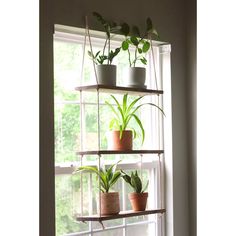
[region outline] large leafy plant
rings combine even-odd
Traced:
[[[122,42],[122,46],[121,46],[123,50],[128,52],[128,58],[130,66],[134,66],[135,68],[136,63],[139,61],[145,65],[147,64],[146,54],[149,50],[151,45],[149,41],[153,39],[152,38],[158,39],[160,37],[159,36],[156,30],[153,26],[151,18],[147,18],[146,23],[146,28],[145,32],[141,35],[139,28],[136,26],[131,27],[126,23],[121,24],[121,33],[125,36],[125,40]],[[134,48],[134,52],[132,56],[131,54],[131,49]]]
[[[112,165],[108,168],[102,167],[99,170],[98,167],[90,166],[84,166],[80,167],[74,171],[74,175],[76,173],[84,172],[85,171],[95,173],[99,179],[100,185],[100,191],[104,193],[108,193],[110,189],[117,181],[121,176],[121,174],[120,170],[116,170],[117,164],[120,162],[116,162],[118,163]]]
[[[113,106],[112,104],[107,101],[104,102],[109,106],[112,111],[114,115],[110,122],[109,126],[112,131],[112,129],[119,130],[120,132],[120,139],[122,138],[123,132],[123,131],[128,129],[128,128],[132,130],[135,138],[137,133],[135,129],[133,127],[129,127],[130,122],[133,118],[141,130],[142,138],[142,144],[143,144],[145,137],[145,131],[142,123],[140,119],[136,113],[140,110],[141,107],[145,105],[149,105],[153,106],[157,108],[164,114],[163,110],[158,106],[152,103],[143,103],[138,105],[138,102],[145,96],[141,96],[132,100],[129,104],[128,99],[128,95],[126,92],[123,97],[121,104],[114,95],[111,95],[112,98],[117,106]]]
[[[132,170],[131,175],[129,175],[123,171],[122,172],[122,178],[133,188],[134,192],[138,193],[142,193],[145,192],[148,187],[149,182],[148,180],[146,184],[144,187],[141,179],[138,175],[137,169],[134,173]]]
[[[106,37],[102,52],[101,50],[97,52],[94,55],[92,51],[88,51],[88,54],[94,62],[96,64],[105,64],[111,64],[115,56],[117,56],[120,51],[120,47],[113,50],[112,51],[110,42],[112,37],[112,34],[118,33],[121,27],[116,24],[115,22],[104,19],[99,13],[95,12],[93,12],[93,15],[102,26],[105,31],[106,35]]]

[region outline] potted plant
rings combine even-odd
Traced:
[[[112,150],[132,150],[133,138],[135,138],[137,133],[134,127],[129,126],[131,120],[134,120],[137,124],[141,131],[142,137],[142,145],[145,138],[145,131],[143,127],[142,123],[136,113],[141,107],[145,105],[149,105],[153,106],[157,108],[164,114],[163,110],[158,106],[152,103],[145,103],[137,105],[137,103],[145,96],[141,96],[136,98],[129,102],[128,99],[128,94],[126,93],[123,97],[121,104],[113,94],[111,96],[117,106],[114,106],[106,100],[105,102],[110,108],[114,116],[111,120],[109,125],[111,132],[109,132],[110,137],[108,137],[108,148]]]
[[[88,54],[93,61],[96,65],[96,72],[98,81],[98,84],[106,85],[111,86],[116,86],[116,65],[112,65],[112,62],[115,56],[117,56],[120,51],[120,47],[113,50],[111,48],[111,39],[112,35],[120,30],[120,26],[119,26],[114,22],[106,20],[98,13],[97,12],[93,12],[93,14],[96,18],[98,22],[102,25],[105,31],[106,35],[106,37],[102,51],[100,50],[94,54],[92,51],[88,51]]]
[[[148,192],[145,192],[148,187],[149,182],[148,180],[146,184],[143,188],[143,184],[141,179],[138,175],[137,170],[135,172],[131,172],[131,175],[126,174],[124,171],[120,171],[122,172],[122,178],[133,188],[134,192],[130,193],[129,194],[128,196],[131,203],[132,209],[135,211],[143,211],[146,209],[146,205],[148,196]]]
[[[124,41],[123,41],[121,46],[124,51],[127,51],[128,55],[129,67],[130,65],[127,86],[132,87],[144,88],[146,87],[145,83],[146,77],[146,69],[147,68],[143,67],[136,66],[137,62],[141,62],[143,65],[147,65],[147,62],[146,55],[149,50],[151,46],[150,41],[154,36],[157,40],[158,38],[158,34],[156,30],[153,26],[152,22],[150,18],[147,18],[146,23],[146,28],[145,32],[142,36],[139,29],[137,26],[133,26],[131,30],[130,29],[131,27],[126,23],[121,24],[121,32],[125,37]]]
[[[112,215],[117,214],[120,212],[119,193],[117,192],[110,192],[111,188],[117,181],[121,176],[121,172],[118,170],[116,170],[117,164],[120,162],[116,162],[118,163],[112,165],[108,168],[102,168],[98,169],[97,167],[91,166],[82,166],[78,168],[74,171],[74,174],[86,171],[94,173],[98,176],[100,185],[101,206],[101,215]]]

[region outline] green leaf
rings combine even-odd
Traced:
[[[127,40],[126,40],[122,42],[122,49],[124,50],[128,50],[129,46],[129,44]]]
[[[111,131],[115,126],[116,128],[117,123],[117,119],[115,118],[114,118],[110,121],[109,128]]]
[[[159,108],[159,110],[165,117],[165,114],[163,110],[158,106],[156,104],[150,103],[144,103],[142,104],[137,107],[139,109],[141,106],[146,105],[150,105],[156,107],[158,110]]]
[[[125,115],[127,108],[127,101],[128,93],[126,93],[123,97],[123,111],[124,115]]]
[[[146,58],[142,57],[144,58],[140,58],[140,60],[145,66],[147,63],[147,62]]]
[[[153,27],[151,19],[148,17],[146,21],[146,28],[147,32],[150,31]]]
[[[121,26],[121,30],[120,30],[123,35],[127,36],[129,34],[130,28],[128,24],[126,23],[122,23]]]
[[[126,182],[132,186],[131,183],[131,177],[126,174],[122,176],[122,177]]]
[[[143,144],[145,137],[145,131],[143,127],[142,123],[138,117],[136,116],[138,115],[132,114],[133,118],[134,117],[140,128],[142,133],[142,144]]]
[[[145,186],[142,191],[143,192],[145,192],[148,187],[149,183],[149,180],[148,180]]]
[[[83,166],[78,168],[73,172],[74,174],[77,173],[84,171],[87,171],[96,173],[98,176],[100,174],[97,168],[98,167],[87,166]]]
[[[150,43],[147,41],[145,41],[143,45],[143,48],[142,49],[145,54],[150,48]]]
[[[133,131],[133,139],[135,139],[137,135],[137,133],[135,129],[133,128],[130,129]]]
[[[110,107],[110,108],[116,116],[118,121],[120,121],[120,117],[116,110],[114,109],[113,105],[112,105],[107,101],[104,102]]]
[[[120,116],[122,120],[122,122],[123,124],[125,120],[124,113],[121,106],[116,98],[112,95],[111,96],[114,100],[116,103],[118,107],[118,111],[120,112]],[[119,129],[123,131],[123,128],[121,128]],[[121,135],[122,137],[122,134]]]
[[[120,171],[116,171],[113,176],[109,184],[110,184],[110,187],[112,187],[117,181],[121,176],[121,175]]]
[[[105,27],[107,24],[107,23],[103,18],[98,12],[93,12],[93,14],[100,23]]]
[[[141,180],[138,176],[134,175],[131,174],[131,183],[136,193],[140,193],[142,190],[142,184]]]
[[[143,96],[141,96],[137,98],[128,106],[127,113],[129,113],[134,106],[139,100],[143,98]]]
[[[111,64],[112,62],[114,57],[117,56],[120,51],[120,48],[116,48],[114,52],[111,50],[108,56],[108,60],[109,60]]]
[[[94,57],[91,51],[88,51],[88,55],[93,58],[94,58]]]
[[[137,46],[139,43],[138,39],[136,38],[138,37],[133,36],[132,35],[130,39],[133,44],[133,45]]]
[[[141,54],[143,51],[141,48],[138,48],[138,52]]]
[[[133,26],[132,28],[133,34],[139,37],[140,37],[140,32],[138,27],[137,26]]]

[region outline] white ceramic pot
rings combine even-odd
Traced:
[[[146,68],[140,67],[131,67],[130,66],[128,75],[129,73],[128,79],[127,86],[131,87],[140,88],[146,88],[145,84],[146,78]]]
[[[112,86],[116,86],[116,65],[109,65],[106,64],[102,65],[96,65],[96,69],[98,81],[98,84],[103,85]]]

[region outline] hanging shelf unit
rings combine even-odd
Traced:
[[[96,85],[79,86],[74,89],[82,94],[82,92],[94,92],[98,94],[98,98],[100,93],[124,94],[126,93],[131,94],[136,96],[153,95],[158,96],[163,94],[163,90],[146,89],[140,88],[136,88],[116,86],[110,86],[100,85]],[[148,215],[155,214],[162,214],[166,212],[166,208],[161,208],[159,209],[148,209],[144,211],[136,211],[130,210],[124,211],[120,211],[119,214],[113,215],[100,215],[99,213],[95,215],[87,215],[75,214],[75,220],[83,222],[94,221],[102,223],[102,221],[112,220],[117,219],[131,217]],[[105,150],[97,150],[79,151],[75,153],[81,157],[88,155],[97,155],[100,159],[102,155],[119,155],[126,154],[124,155],[134,154],[142,156],[146,154],[156,154],[160,159],[160,155],[164,154],[164,150],[148,149],[150,150],[131,150],[127,151]],[[97,105],[99,106],[99,102]]]
[[[107,86],[98,84],[97,76],[95,71],[96,83],[97,84],[89,85],[83,85],[82,81],[80,81],[80,85],[74,89],[80,93],[80,105],[82,108],[82,100],[84,92],[91,92],[97,94],[97,110],[98,132],[98,147],[92,150],[87,150],[83,146],[81,140],[81,150],[75,153],[80,157],[81,166],[83,162],[83,157],[93,155],[97,155],[98,159],[98,166],[100,169],[100,159],[107,155],[123,155],[121,154],[130,155],[140,155],[140,163],[142,167],[142,158],[151,154],[156,156],[159,162],[158,169],[159,177],[158,182],[160,191],[163,191],[164,188],[163,186],[164,182],[161,176],[162,176],[165,167],[161,165],[161,159],[164,160],[164,150],[152,149],[124,151],[105,150],[101,150],[100,141],[100,124],[101,120],[100,113],[100,93],[113,94],[120,94],[120,95],[128,93],[129,95],[138,96],[155,96],[158,101],[158,106],[161,101],[161,107],[163,107],[163,97],[164,91],[158,89],[156,72],[153,49],[152,50],[153,63],[155,78],[155,85],[156,89],[142,88],[127,87],[119,86]],[[96,221],[102,224],[103,221],[131,217],[141,216],[155,214],[159,214],[162,216],[166,211],[163,200],[163,192],[160,195],[160,201],[158,198],[159,204],[157,204],[157,197],[155,197],[155,201],[154,206],[150,206],[150,209],[146,209],[145,211],[134,211],[130,210],[126,211],[122,211],[115,215],[101,215],[101,205],[100,207],[101,199],[101,194],[99,193],[99,209],[95,214],[90,211],[89,215],[83,215],[83,208],[80,213],[74,214],[75,220],[83,222],[91,221]],[[85,34],[84,48],[83,57],[85,50],[87,32],[91,50],[92,51],[91,41],[88,26],[86,22],[87,31]],[[160,68],[163,67],[161,55],[166,52],[165,46],[169,50],[169,46],[163,45],[164,48],[160,50],[159,61],[160,59]],[[80,127],[81,125],[80,140],[84,139],[83,138],[82,129],[82,116],[83,118],[82,112],[80,112],[81,118]],[[162,79],[164,69],[162,68],[160,70],[160,78]],[[83,58],[81,75],[83,74],[84,60]],[[160,129],[162,129],[162,124],[158,123]],[[95,65],[93,62],[94,70],[95,70]],[[162,89],[162,81],[160,86]],[[82,187],[82,181],[81,184]]]

